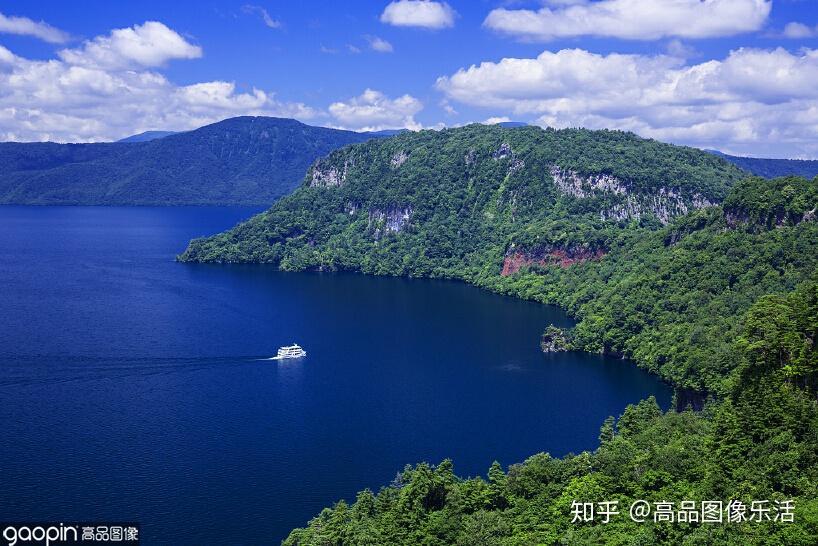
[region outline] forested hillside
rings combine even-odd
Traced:
[[[285,270],[315,267],[422,276],[461,276],[494,275],[513,244],[555,246],[570,254],[605,247],[610,230],[629,224],[659,226],[689,211],[720,201],[744,173],[725,161],[695,149],[672,146],[615,131],[551,130],[472,125],[461,129],[408,133],[347,148],[316,161],[299,189],[265,213],[223,235],[194,243],[184,258],[207,261],[260,261],[280,264]]]
[[[625,355],[677,386],[714,395],[703,412],[662,413],[653,400],[644,401],[603,425],[599,450],[556,460],[543,453],[509,469],[493,465],[486,480],[456,478],[450,462],[408,468],[376,495],[364,490],[352,506],[341,502],[289,537],[287,544],[497,544],[813,544],[818,528],[818,425],[815,399],[818,314],[818,180],[749,178],[727,162],[703,152],[643,140],[627,133],[472,126],[438,133],[425,132],[349,147],[316,162],[299,189],[264,213],[221,235],[192,241],[180,260],[269,263],[283,269],[353,270],[365,273],[459,278],[493,290],[565,307],[578,321],[569,332],[547,327],[542,346],[549,350],[575,349]],[[679,501],[713,500],[795,500],[796,522],[726,525],[633,523],[626,515],[609,524],[571,522],[570,503],[619,500],[626,509],[632,499]]]
[[[369,140],[373,135],[305,125],[295,120],[263,117],[241,117],[230,119],[195,130],[146,141],[90,144],[22,143],[0,143],[0,204],[135,205],[267,205],[296,188],[304,172],[315,159],[345,145]]]

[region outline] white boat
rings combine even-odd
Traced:
[[[299,358],[306,356],[306,351],[301,347],[297,344],[294,344],[290,346],[285,346],[278,349],[277,356],[272,358],[276,360]]]

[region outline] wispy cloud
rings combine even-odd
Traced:
[[[242,6],[242,11],[246,14],[253,14],[259,16],[260,18],[267,27],[275,29],[281,28],[282,24],[280,21],[270,16],[266,9],[260,6],[249,4]]]
[[[68,33],[54,27],[43,21],[37,22],[25,17],[13,16],[7,16],[0,12],[0,33],[4,33],[31,36],[47,42],[59,44],[68,42],[71,38]]]
[[[385,53],[389,53],[393,52],[393,46],[387,41],[377,36],[369,35],[365,35],[364,37],[367,41],[371,49],[378,52]]]

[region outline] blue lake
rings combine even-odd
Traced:
[[[125,208],[0,206],[0,375],[0,520],[128,520],[141,522],[143,544],[274,544],[338,498],[353,500],[355,491],[388,483],[405,464],[452,458],[458,475],[484,474],[495,458],[505,466],[544,450],[556,456],[594,448],[603,418],[653,393],[665,408],[669,406],[671,389],[627,362],[586,354],[543,355],[538,348],[540,333],[549,322],[565,326],[571,322],[557,309],[493,294],[456,282],[369,277],[349,274],[281,273],[262,266],[187,265],[173,262],[189,238],[218,232],[255,212],[245,208]],[[309,351],[306,359],[276,363],[262,360],[293,341]]]

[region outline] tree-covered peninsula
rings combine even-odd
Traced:
[[[286,539],[290,545],[379,544],[527,545],[532,544],[813,544],[818,532],[818,412],[815,401],[818,325],[818,180],[748,178],[730,163],[698,150],[667,145],[623,132],[470,126],[446,131],[413,133],[346,147],[313,164],[300,188],[265,212],[223,234],[193,241],[179,259],[190,261],[269,263],[286,270],[351,270],[363,273],[458,278],[496,291],[565,307],[578,321],[569,332],[548,328],[542,345],[549,350],[582,350],[624,355],[679,387],[712,395],[702,411],[663,411],[650,399],[603,423],[597,451],[558,459],[542,453],[507,469],[495,464],[485,478],[457,478],[450,461],[408,467],[378,493],[363,491],[352,505],[341,501]],[[794,502],[794,522],[750,521],[738,525],[685,522],[634,523],[626,510],[632,500],[677,502],[711,500]],[[572,501],[597,502],[617,500],[624,514],[610,522],[572,520]]]

